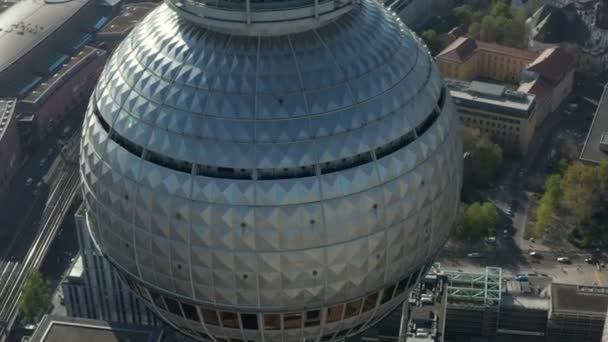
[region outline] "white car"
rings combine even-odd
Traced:
[[[528,254],[532,257],[536,257],[536,258],[540,257],[540,254],[539,253],[535,251],[532,251]]]
[[[558,257],[557,260],[558,262],[563,263],[569,263],[570,261],[571,260],[567,257]]]
[[[30,186],[32,184],[33,180],[32,178],[27,178],[26,182],[26,186]]]

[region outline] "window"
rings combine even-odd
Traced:
[[[375,308],[378,296],[378,292],[373,294],[366,297],[363,306],[363,312],[366,312]]]
[[[206,324],[215,325],[215,326],[219,326],[219,320],[215,311],[207,309],[203,309],[201,310],[202,312],[203,318]]]
[[[302,324],[302,314],[300,313],[285,313],[284,316],[283,325],[284,323],[284,329],[294,329],[301,328]]]
[[[338,321],[342,319],[343,308],[343,304],[339,304],[339,305],[332,306],[328,308],[327,309],[327,314],[326,321],[329,323]]]
[[[404,291],[405,293],[405,289],[407,289],[407,282],[409,281],[409,277],[407,278],[403,278],[398,284],[397,282],[397,287],[395,290],[395,297],[396,297],[400,296]]]
[[[165,302],[167,306],[168,311],[172,313],[181,317],[183,317],[183,315],[182,313],[178,302],[172,299],[165,297],[163,297]]]
[[[163,300],[161,296],[157,293],[151,290],[149,290],[150,294],[155,305],[159,308],[166,311],[167,309]]]
[[[395,287],[395,285],[393,285],[389,287],[384,289],[381,302],[380,305],[384,304],[392,299],[392,297]]]
[[[281,328],[281,319],[280,314],[264,314],[264,329],[267,330],[280,330]]]
[[[200,321],[198,313],[195,307],[191,305],[185,303],[181,303],[181,307],[184,314],[187,319],[194,321]]]
[[[361,299],[354,301],[346,304],[345,313],[345,319],[348,318],[358,315],[361,308]]]
[[[241,322],[244,330],[245,329],[254,330],[258,330],[258,324],[257,315],[255,314],[246,314],[242,313],[244,314],[240,314],[241,318]]]
[[[239,325],[238,318],[237,314],[232,312],[220,312],[220,315],[223,327],[237,329],[239,329]]]
[[[320,310],[312,310],[307,312],[306,311],[305,327],[315,326],[320,325],[320,320],[321,316],[320,314]]]

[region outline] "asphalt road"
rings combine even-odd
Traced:
[[[501,221],[496,233],[497,241],[495,245],[480,243],[475,245],[469,244],[458,249],[444,249],[438,259],[444,269],[478,272],[485,266],[502,266],[505,277],[512,277],[520,273],[528,273],[544,275],[562,283],[608,286],[608,270],[587,264],[584,259],[591,255],[586,251],[578,250],[566,242],[561,246],[550,248],[539,243],[528,240],[524,237],[525,226],[529,218],[529,198],[532,191],[542,191],[542,185],[548,175],[546,168],[547,157],[553,149],[561,156],[559,140],[567,136],[581,144],[589,127],[595,107],[594,103],[601,94],[601,85],[587,83],[578,85],[574,92],[579,98],[579,109],[570,115],[560,112],[552,113],[536,131],[528,153],[524,159],[508,161],[502,180],[494,188],[486,194],[499,209]],[[564,264],[558,262],[557,257],[569,257],[572,263]],[[472,252],[481,252],[481,258],[470,258],[466,255]],[[529,255],[529,251],[537,251],[542,257],[534,258]]]
[[[64,123],[57,128],[45,141],[40,143],[38,149],[32,153],[18,174],[8,195],[0,204],[0,262],[22,260],[37,233],[38,224],[47,201],[50,189],[57,179],[49,179],[48,184],[44,183],[43,178],[47,173],[53,162],[56,158],[60,158],[59,153],[62,146],[61,141],[67,140],[82,124],[85,109],[84,104],[68,114]],[[64,129],[68,127],[72,128],[68,134],[64,134]],[[31,185],[26,184],[31,177]]]

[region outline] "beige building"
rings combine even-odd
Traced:
[[[513,48],[496,44],[479,41],[466,37],[459,37],[436,57],[437,64],[444,77],[467,81],[471,81],[478,78],[489,78],[498,81],[514,84],[518,83],[521,78],[521,72],[538,57],[539,53],[537,52]]]
[[[476,128],[488,134],[493,141],[498,144],[507,152],[525,154],[533,135],[536,124],[536,95],[524,93],[509,89],[502,85],[475,81],[470,82],[447,79],[446,83],[458,111],[461,123],[466,126]]]
[[[460,37],[436,56],[438,66],[445,77],[466,81],[470,81],[478,79],[489,79],[515,86],[519,92],[536,95],[536,121],[540,124],[550,112],[555,111],[572,90],[576,63],[576,59],[562,48],[551,47],[540,51],[533,51],[513,48],[496,44],[479,41],[466,37]]]

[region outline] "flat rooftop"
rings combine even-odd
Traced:
[[[608,306],[608,287],[586,286],[580,285],[558,284],[551,284],[551,291],[552,311],[555,313],[568,313],[587,314],[601,316],[605,316]]]
[[[104,26],[100,31],[100,33],[116,34],[117,33],[125,33],[129,31],[144,17],[160,4],[159,3],[145,2],[140,3],[128,4],[123,6],[121,12]]]
[[[87,4],[91,0],[69,0],[65,1],[33,0],[21,0],[0,13],[0,73],[18,60],[55,31]]]
[[[427,275],[412,292],[409,302],[409,318],[405,335],[408,342],[415,342],[436,341],[437,336],[442,336],[445,323],[445,317],[447,305],[447,277],[438,275]]]
[[[580,157],[580,159],[587,162],[598,163],[605,160],[608,160],[608,150],[604,151],[600,150],[600,145],[605,145],[608,149],[608,83],[605,87],[597,108],[583,148]]]
[[[8,126],[13,118],[14,113],[16,104],[16,99],[0,99],[0,141],[2,141],[3,136],[6,131]]]
[[[72,265],[68,274],[69,277],[79,278],[82,277],[84,270],[83,262],[83,258],[81,254],[79,254],[76,258]]]
[[[163,340],[164,336],[164,332],[162,327],[147,326],[124,324],[114,324],[103,321],[78,318],[46,315],[43,319],[31,338],[30,342],[80,342],[84,341],[99,342],[158,342]]]
[[[456,105],[460,106],[524,119],[528,119],[532,114],[535,108],[535,95],[519,92],[512,89],[508,89],[505,85],[476,81],[469,82],[451,79],[446,79],[445,82]]]
[[[76,54],[63,60],[63,64],[60,69],[49,78],[40,83],[29,92],[22,101],[33,103],[37,102],[46,95],[47,91],[57,85],[68,74],[74,71],[90,61],[94,58],[101,57],[107,53],[100,49],[94,48],[86,45],[83,49]]]

